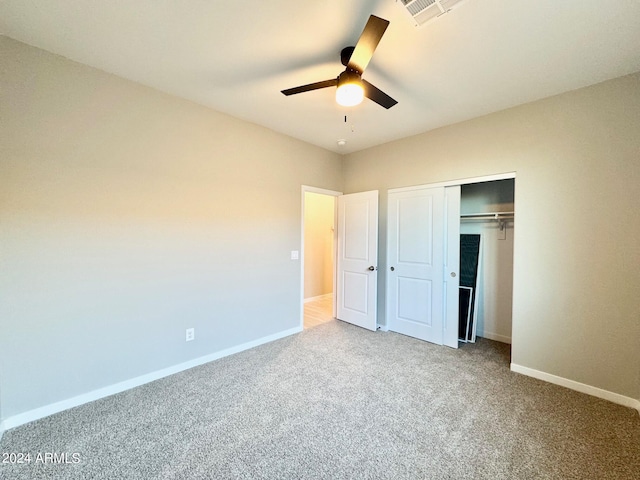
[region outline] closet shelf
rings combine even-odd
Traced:
[[[500,231],[504,230],[506,225],[506,221],[514,218],[514,212],[513,211],[509,212],[494,212],[471,214],[460,214],[461,221],[466,220],[492,220],[497,221]]]
[[[461,219],[477,219],[498,220],[505,219],[514,218],[514,212],[512,211],[510,212],[489,212],[485,213],[465,214],[460,215]]]

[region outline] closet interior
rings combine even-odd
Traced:
[[[475,342],[476,336],[511,344],[513,273],[513,231],[515,210],[514,197],[515,183],[514,178],[494,181],[461,185],[460,210],[460,242],[459,342]]]

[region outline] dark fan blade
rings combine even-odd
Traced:
[[[371,15],[357,43],[348,63],[348,67],[362,74],[366,68],[376,48],[387,28],[390,22],[381,18]]]
[[[335,86],[337,85],[337,78],[332,79],[314,83],[283,90],[282,93],[287,96],[291,95],[324,88]]]
[[[365,80],[361,80],[364,86],[364,92],[365,96],[383,107],[388,109],[397,104],[398,102],[394,99],[370,83]]]

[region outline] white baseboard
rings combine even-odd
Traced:
[[[4,422],[0,422],[0,443],[3,435],[5,430]]]
[[[640,415],[640,401],[626,396],[585,384],[551,374],[512,363],[510,364],[511,371],[535,378],[573,390],[590,395],[627,407],[636,409]]]
[[[327,293],[329,294],[318,295],[320,296],[309,297],[304,299],[304,303],[306,303],[323,299],[329,297],[330,297],[334,294],[332,293]]]
[[[384,332],[388,332],[389,330],[387,325],[383,324],[377,324],[377,329],[380,331]]]
[[[478,336],[503,343],[511,344],[512,342],[511,337],[485,331],[481,334],[476,335]]]
[[[2,432],[74,407],[116,394],[168,376],[227,356],[301,332],[303,327],[299,326],[284,331],[207,355],[182,363],[95,390],[64,400],[15,415],[4,419],[1,424],[0,437]]]

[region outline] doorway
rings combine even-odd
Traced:
[[[336,270],[335,265],[336,253],[336,199],[342,193],[311,187],[303,186],[302,197],[302,252],[301,256],[302,278],[302,302],[301,321],[303,330],[334,320],[335,316],[335,300]]]

